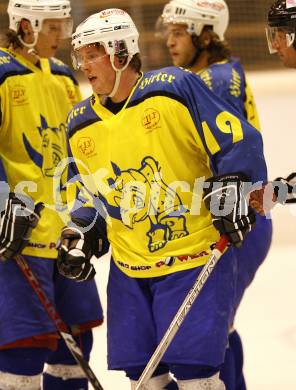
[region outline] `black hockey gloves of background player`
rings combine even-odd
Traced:
[[[280,182],[278,185],[274,184],[274,191],[278,202],[283,204],[296,203],[296,172],[292,172],[287,178],[284,178],[280,177],[274,180],[274,183]],[[279,184],[287,188],[283,191],[280,185]]]
[[[57,265],[60,274],[70,279],[78,281],[92,280],[96,274],[94,267],[91,263],[90,260],[92,256],[100,257],[109,251],[109,243],[106,236],[105,227],[103,232],[99,232],[94,226],[88,230],[86,222],[77,219],[73,219],[69,226],[63,228],[60,239],[57,245],[58,252]]]
[[[249,180],[244,174],[238,173],[213,177],[205,181],[203,199],[207,208],[209,209],[212,215],[212,220],[215,227],[220,233],[222,235],[226,235],[231,243],[236,247],[240,247],[245,237],[251,230],[255,223],[256,218],[254,210],[248,206],[246,195],[243,191],[243,185]]]
[[[8,198],[5,199],[2,205],[0,231],[0,260],[4,261],[13,258],[16,254],[20,254],[29,242],[32,231],[37,225],[40,218],[40,213],[45,206],[41,203],[35,205],[32,199],[24,195],[9,193]]]

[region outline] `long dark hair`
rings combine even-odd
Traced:
[[[231,50],[230,46],[227,41],[221,41],[218,35],[212,30],[212,26],[205,26],[203,30],[203,32],[205,31],[209,34],[211,39],[210,43],[207,47],[206,49],[209,53],[209,57],[208,61],[209,65],[213,64],[213,63],[225,60],[229,60],[231,56]],[[197,50],[201,50],[201,46],[200,41],[198,36],[193,36],[192,39],[193,39],[193,43],[197,48]]]
[[[1,33],[0,36],[0,46],[5,48],[9,48],[10,47],[14,50],[19,48],[23,48],[23,46],[18,36],[19,34],[14,31],[10,30],[8,30],[4,33]],[[20,35],[22,36],[23,34],[21,33]]]
[[[23,44],[21,42],[19,38],[19,35],[23,40],[25,35],[25,34],[21,26],[21,22],[18,25],[18,31],[16,32],[8,28],[6,32],[0,34],[0,46],[5,48],[9,48],[10,47],[14,50],[16,49],[23,48]],[[25,18],[21,19],[29,22],[29,20]]]

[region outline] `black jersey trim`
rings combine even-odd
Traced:
[[[0,85],[2,85],[4,83],[7,78],[19,75],[24,75],[33,73],[34,72],[28,69],[24,69],[26,70],[18,70],[9,72],[5,72],[0,78]]]
[[[68,134],[69,138],[69,139],[74,136],[77,132],[92,124],[97,122],[102,121],[102,119],[98,117],[97,118],[93,118],[81,123],[76,126],[75,126],[70,130]]]
[[[73,82],[74,84],[78,86],[78,83],[74,76],[66,72],[51,69],[51,73],[54,75],[63,76],[70,78]]]

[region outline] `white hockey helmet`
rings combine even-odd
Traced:
[[[126,69],[134,55],[140,52],[138,44],[139,34],[137,29],[131,17],[123,10],[115,8],[104,10],[89,17],[78,26],[75,32],[72,36],[72,47],[73,45],[72,58],[74,69],[79,69],[81,65],[79,50],[86,46],[94,44],[99,44],[103,46],[108,56],[109,54],[111,64],[116,73],[116,80],[112,91],[108,96],[112,97],[117,92],[119,85],[122,72]],[[116,56],[123,57],[126,59],[125,64],[121,69],[117,68],[114,60]]]
[[[79,50],[81,47],[95,43],[98,43],[104,46],[106,53],[112,56],[116,55],[123,56],[127,56],[131,58],[134,54],[139,53],[138,41],[139,37],[138,31],[131,17],[124,11],[120,9],[107,9],[89,17],[78,26],[75,32],[72,36],[72,44],[74,51]]]
[[[8,8],[9,20],[9,28],[18,33],[20,23],[22,19],[26,19],[30,21],[35,34],[38,34],[42,29],[43,21],[47,19],[65,19],[65,24],[62,38],[67,38],[71,37],[73,26],[73,22],[70,15],[71,11],[70,0],[9,0]]]
[[[172,0],[166,4],[161,15],[162,23],[165,25],[169,23],[183,24],[187,24],[188,28],[188,33],[193,34],[200,35],[204,26],[212,26],[214,31],[223,42],[225,32],[228,26],[229,20],[229,12],[227,4],[224,0]]]

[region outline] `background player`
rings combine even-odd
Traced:
[[[101,323],[102,313],[97,291],[94,281],[78,284],[63,277],[56,272],[55,261],[57,254],[55,247],[63,222],[55,209],[54,192],[54,174],[56,166],[66,155],[66,120],[68,111],[80,100],[80,94],[76,80],[67,66],[53,57],[62,39],[70,38],[72,30],[71,8],[69,0],[10,0],[8,7],[10,29],[2,39],[3,46],[0,51],[0,133],[1,177],[3,190],[1,205],[0,250],[1,258],[6,261],[0,263],[0,389],[32,390],[39,389],[44,363],[48,363],[43,379],[43,389],[87,389],[87,381],[64,344],[58,337],[53,324],[30,286],[13,260],[14,255],[21,252],[37,277],[49,298],[56,303],[57,310],[76,335],[87,360],[91,351],[92,341],[91,328]],[[33,199],[33,203],[43,202],[46,206],[39,217],[35,214],[34,225],[39,221],[28,242],[28,237],[33,227],[30,218],[23,214],[14,219],[14,213],[17,207],[27,208],[15,194],[24,192]]]
[[[260,129],[259,120],[255,103],[242,66],[238,59],[231,57],[231,50],[224,37],[229,21],[229,11],[225,0],[210,0],[205,3],[192,0],[172,0],[164,6],[163,12],[157,23],[158,34],[165,38],[173,64],[186,68],[198,74],[209,88],[226,102],[230,104],[256,128]],[[257,215],[257,221],[256,226],[247,238],[238,253],[240,260],[239,264],[238,297],[239,303],[243,291],[251,283],[256,271],[266,256],[271,243],[272,228],[270,219]],[[240,338],[237,332],[231,328],[225,364],[220,374],[227,385],[227,389],[244,389],[245,385],[242,370],[243,357]]]
[[[266,29],[267,38],[269,50],[271,54],[277,53],[284,66],[290,68],[296,68],[296,2],[293,0],[277,0],[272,5],[268,13],[268,25]],[[295,186],[296,180],[296,173],[292,173],[285,179],[280,178],[283,182],[287,182],[288,185]],[[292,203],[296,202],[296,191],[290,188],[291,193],[288,196],[286,202],[288,203]]]
[[[290,68],[296,68],[296,2],[293,0],[276,0],[271,6],[268,12],[266,32],[268,47],[271,54],[277,53],[284,66]],[[296,172],[292,172],[287,178],[278,178],[273,182],[273,186],[268,192],[258,191],[252,193],[251,198],[251,203],[254,208],[263,215],[267,213],[276,203],[278,201],[281,203],[296,203]],[[277,188],[279,184],[278,190],[274,193],[273,189]]]
[[[253,224],[255,217],[238,188],[248,179],[254,182],[266,179],[266,168],[262,151],[262,141],[260,133],[246,121],[244,117],[209,90],[196,74],[174,67],[166,68],[142,74],[138,43],[138,33],[130,16],[120,9],[110,9],[91,16],[79,25],[73,37],[74,58],[77,67],[82,69],[92,86],[94,95],[77,105],[74,112],[83,112],[83,115],[70,115],[69,126],[70,148],[76,162],[75,172],[83,179],[83,185],[96,201],[101,200],[108,213],[108,238],[112,246],[112,260],[108,288],[108,361],[110,369],[124,370],[131,380],[133,389],[144,367],[209,255],[211,244],[218,239],[218,234],[211,222],[211,216],[203,203],[194,205],[198,210],[189,212],[193,194],[200,198],[202,190],[194,190],[194,182],[203,177],[209,178],[205,191],[206,204],[219,208],[234,201],[236,213],[232,208],[223,216],[213,217],[219,232],[229,234],[232,243],[238,248]],[[236,250],[230,248],[225,254],[166,354],[153,379],[149,381],[148,389],[164,389],[169,381],[168,368],[177,377],[179,389],[225,389],[225,384],[218,378],[228,340],[228,332],[236,308],[238,259]],[[78,233],[70,227],[62,234],[58,263],[60,272],[74,279],[80,261],[84,271],[92,269],[87,241],[80,257],[76,256],[75,242],[84,232]],[[80,217],[87,225],[93,218],[89,209],[82,209]],[[80,139],[90,140],[87,154],[79,147]],[[226,189],[229,181],[233,183],[236,201]],[[214,182],[218,182],[218,188],[215,192]],[[236,173],[232,174],[234,161]],[[239,207],[246,206],[244,211]]]

